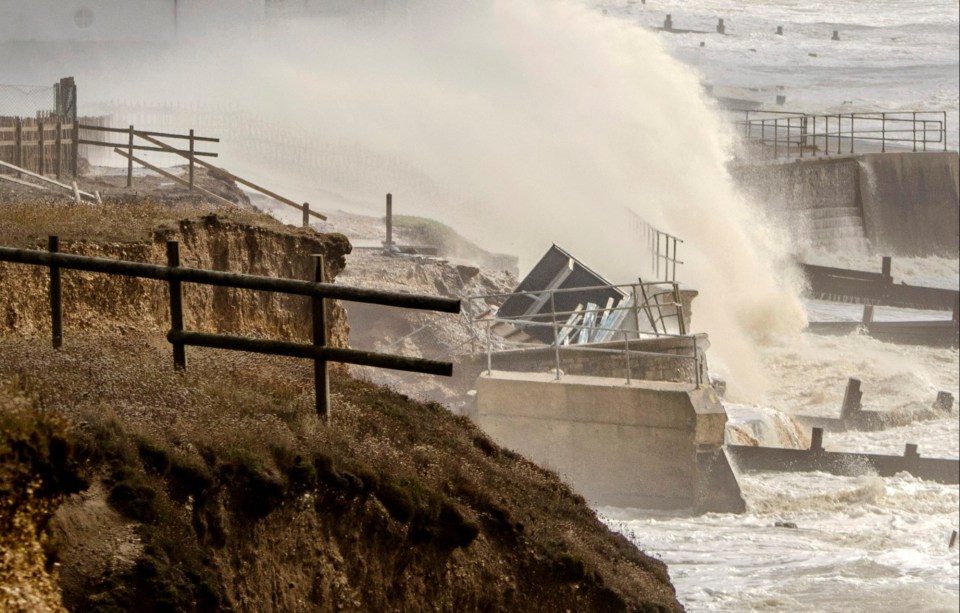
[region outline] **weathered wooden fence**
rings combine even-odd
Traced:
[[[59,237],[50,236],[47,251],[0,247],[0,262],[44,266],[50,269],[50,300],[53,347],[59,348],[63,341],[61,270],[69,269],[166,281],[169,286],[171,327],[167,337],[173,348],[174,369],[185,370],[187,366],[185,347],[189,345],[310,359],[314,361],[317,414],[324,419],[329,418],[329,388],[327,365],[329,361],[447,376],[452,375],[452,363],[327,346],[326,298],[449,313],[460,313],[460,300],[331,284],[325,281],[323,255],[314,255],[314,280],[307,281],[180,267],[179,242],[167,241],[167,266],[59,253]],[[188,283],[302,295],[312,299],[312,344],[278,340],[268,340],[229,335],[195,332],[184,330],[182,283]]]
[[[59,179],[65,172],[76,176],[78,156],[78,123],[76,117],[76,87],[73,78],[64,78],[50,88],[43,87],[36,93],[43,99],[37,99],[36,95],[24,94],[24,100],[6,109],[6,114],[0,114],[0,160],[42,175],[54,175]],[[1,168],[0,172],[10,172]],[[4,86],[7,91],[11,86]],[[15,93],[19,88],[13,87]]]
[[[33,118],[0,117],[0,161],[4,161],[35,172],[41,175],[54,175],[59,179],[65,172],[76,176],[77,164],[77,123],[54,116]]]
[[[78,141],[79,145],[107,147],[115,149],[121,147],[125,150],[128,162],[127,167],[127,188],[132,187],[133,170],[134,156],[134,151],[185,153],[189,159],[188,184],[192,191],[194,187],[194,157],[218,157],[218,153],[206,151],[199,151],[195,148],[197,143],[220,143],[219,138],[200,136],[196,135],[194,130],[190,129],[188,134],[183,134],[137,130],[132,124],[127,128],[116,128],[85,123],[79,124],[79,128],[82,132]],[[157,145],[147,145],[135,144],[135,137],[159,137],[178,140],[186,140],[188,149],[184,150],[176,149],[164,143]],[[88,132],[96,132],[125,135],[126,143],[110,142],[85,138]]]

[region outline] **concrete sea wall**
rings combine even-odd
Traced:
[[[957,229],[960,224],[960,202],[958,186],[958,152],[905,152],[868,154],[827,158],[821,157],[778,163],[739,164],[731,167],[731,174],[741,188],[775,218],[793,230],[803,240],[837,249],[865,248],[886,255],[956,257],[960,250],[960,240]]]
[[[712,387],[684,383],[644,381],[627,385],[615,379],[567,375],[557,382],[551,374],[493,372],[478,377],[475,421],[498,442],[556,471],[593,505],[690,510],[697,512],[742,512],[745,506],[736,481],[722,449],[727,416]]]

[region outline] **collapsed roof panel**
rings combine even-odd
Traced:
[[[561,327],[567,323],[571,313],[592,304],[594,309],[609,304],[618,305],[627,295],[613,286],[605,279],[557,245],[553,245],[501,306],[498,312],[499,319],[523,319],[548,323],[556,320]],[[553,329],[549,326],[527,326],[524,332],[545,343],[553,343]]]

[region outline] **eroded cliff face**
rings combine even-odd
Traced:
[[[181,221],[177,227],[153,230],[151,241],[134,243],[109,243],[81,241],[61,241],[61,252],[120,260],[166,264],[166,240],[180,240],[180,266],[306,280],[313,278],[313,254],[323,254],[329,281],[342,270],[351,247],[345,236],[279,226],[259,226],[232,220],[227,216],[213,214]],[[166,282],[67,270],[62,272],[65,338],[82,330],[129,332],[135,329],[160,333],[170,328],[169,301]],[[184,284],[185,325],[189,330],[250,335],[292,340],[307,340],[310,334],[309,298],[228,288]],[[35,336],[48,335],[51,326],[48,300],[49,270],[41,267],[0,263],[0,335]],[[349,330],[342,307],[331,300],[328,337],[334,346],[346,346]]]
[[[47,269],[0,264],[0,381],[14,380],[35,393],[41,415],[63,415],[87,489],[66,499],[48,523],[60,563],[59,582],[65,608],[75,611],[561,611],[682,611],[664,566],[607,529],[588,506],[559,477],[494,444],[466,419],[456,418],[440,405],[417,403],[393,391],[351,379],[342,368],[331,379],[331,419],[321,421],[314,412],[313,365],[303,360],[193,348],[187,373],[172,370],[164,334],[170,324],[166,283],[64,270],[65,343],[60,350],[51,350]],[[180,240],[182,266],[302,279],[313,277],[311,253],[324,253],[331,280],[343,269],[350,246],[345,237],[215,215],[188,219],[150,233],[147,241],[61,241],[61,252],[164,264],[167,239]],[[307,299],[184,284],[187,329],[304,340],[310,332]],[[36,526],[49,518],[59,500],[80,486],[55,488],[47,513],[25,531],[21,550],[34,570],[43,564]],[[349,330],[342,309],[334,303],[329,321],[331,342],[345,347]],[[23,589],[35,589],[56,610],[55,576],[22,582]]]

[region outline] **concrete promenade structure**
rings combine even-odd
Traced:
[[[745,504],[723,449],[726,412],[711,386],[679,382],[635,381],[628,385],[616,378],[565,375],[558,381],[552,373],[522,373],[494,371],[477,378],[475,421],[499,443],[520,453],[556,471],[592,504],[705,512],[742,512]]]
[[[742,163],[731,167],[731,173],[741,188],[775,216],[784,218],[792,227],[799,228],[811,240],[828,246],[847,248],[869,241],[869,247],[875,252],[888,255],[957,257],[960,252],[960,203],[958,183],[958,153],[954,151],[939,152],[903,152],[808,158],[786,162]]]

